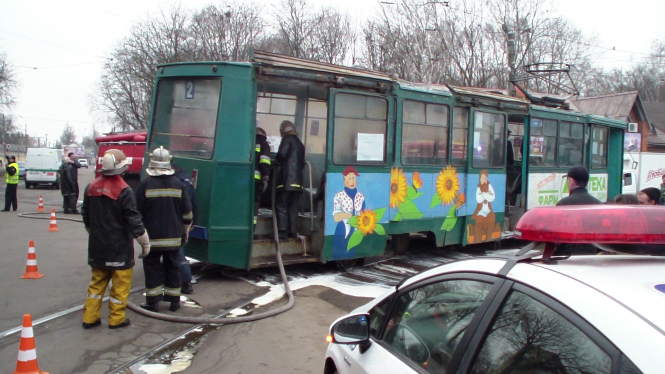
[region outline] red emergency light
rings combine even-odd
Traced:
[[[594,205],[572,206],[540,207],[529,210],[524,214],[515,227],[515,237],[524,240],[549,243],[608,244],[665,244],[665,207],[659,206],[634,206],[618,205]]]

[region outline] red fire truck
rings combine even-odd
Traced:
[[[134,189],[138,187],[143,166],[143,159],[145,151],[147,133],[144,129],[140,131],[117,133],[110,133],[96,138],[95,140],[99,147],[95,171],[95,175],[100,176],[99,171],[101,168],[101,158],[106,151],[110,149],[118,149],[124,152],[128,159],[128,169],[122,176],[128,184]]]

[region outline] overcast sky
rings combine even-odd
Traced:
[[[4,114],[12,116],[20,128],[27,129],[30,136],[48,136],[49,142],[58,140],[67,122],[74,127],[80,142],[82,135],[91,134],[93,123],[100,131],[109,131],[109,125],[91,110],[91,96],[95,95],[105,58],[119,41],[128,34],[133,23],[141,20],[174,2],[170,0],[116,0],[110,1],[88,0],[2,0],[0,4],[0,51],[4,52],[15,68],[15,78],[19,85],[15,95],[17,104]],[[665,39],[665,23],[660,19],[665,13],[665,0],[558,0],[555,12],[567,18],[588,35],[596,35],[598,48],[594,48],[597,63],[605,68],[628,67],[648,56],[653,39]],[[357,16],[369,14],[380,6],[378,0],[337,0],[333,2],[322,0],[309,0],[314,3],[333,4]],[[220,2],[206,0],[189,0],[181,2],[191,9],[199,9],[208,4]],[[278,2],[278,0],[256,0],[267,5]]]

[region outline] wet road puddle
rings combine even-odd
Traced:
[[[133,365],[121,374],[168,374],[181,372],[188,368],[197,352],[197,347],[204,342],[206,335],[220,327],[207,325],[192,330],[172,341],[168,345],[159,348],[147,356],[144,360]]]

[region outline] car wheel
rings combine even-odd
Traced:
[[[31,185],[32,184],[27,181],[25,181],[25,185],[26,189],[30,189]]]
[[[53,184],[54,188],[54,189],[58,190],[56,189],[60,189],[60,184],[58,183]]]

